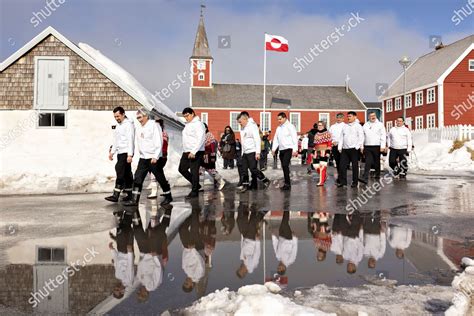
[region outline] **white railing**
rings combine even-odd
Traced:
[[[454,125],[440,128],[430,128],[413,130],[412,133],[414,140],[424,140],[431,143],[440,142],[443,140],[470,140],[474,139],[474,126],[470,125]]]

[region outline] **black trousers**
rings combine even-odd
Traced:
[[[389,159],[389,163],[390,167],[394,170],[394,174],[397,175],[401,173],[402,174],[406,175],[408,169],[407,154],[407,149],[396,149],[390,148]],[[398,159],[398,164],[397,161],[397,157]]]
[[[133,185],[133,176],[131,167],[131,163],[127,163],[127,158],[128,154],[127,153],[117,154],[117,162],[115,166],[116,173],[117,177],[116,179],[115,186],[116,188],[125,189],[131,189]]]
[[[279,227],[279,236],[284,238],[288,240],[291,240],[293,237],[292,231],[290,226],[289,223],[290,212],[288,211],[284,211],[283,213],[282,220]]]
[[[252,185],[256,185],[256,179],[263,180],[267,178],[265,176],[257,166],[256,154],[254,151],[253,153],[243,154],[242,159],[242,179],[243,185],[245,185],[249,186],[250,182],[249,181],[249,169],[252,176]]]
[[[198,192],[200,184],[199,169],[201,165],[203,158],[204,152],[199,150],[196,154],[194,159],[189,159],[188,156],[189,153],[183,153],[180,162],[179,167],[179,171],[183,176],[187,180],[192,184],[192,192]]]
[[[352,183],[358,183],[359,163],[359,150],[353,148],[348,149],[343,149],[341,154],[340,163],[340,168],[338,168],[338,180],[340,184],[347,185],[347,168],[351,162],[352,166]]]
[[[258,230],[258,226],[263,219],[264,214],[266,213],[253,211],[249,212],[248,210],[243,211],[239,210],[237,218],[237,225],[240,232],[243,237],[248,239],[255,240],[257,236]]]
[[[284,176],[285,185],[291,185],[290,176],[290,168],[289,168],[291,161],[292,153],[292,149],[286,149],[284,150],[280,150],[279,155],[281,163]]]
[[[224,168],[231,167],[229,168],[234,168],[234,159],[223,159],[224,164]]]
[[[307,154],[308,150],[306,149],[302,149],[301,154],[301,163],[302,165],[306,164]]]
[[[334,158],[334,160],[336,164],[336,168],[339,175],[341,154],[338,150],[338,146],[332,146],[332,154]]]
[[[261,153],[260,157],[259,164],[260,169],[266,168],[267,167],[268,157],[268,150],[262,150]]]
[[[159,160],[154,164],[151,163],[151,159],[146,159],[140,158],[137,169],[136,168],[135,175],[134,186],[139,188],[140,192],[142,189],[143,183],[148,173],[152,172],[160,186],[164,194],[170,193],[170,186],[164,174],[163,166],[167,162],[162,160],[161,163]]]
[[[365,146],[364,148],[365,164],[363,177],[366,181],[367,180],[369,176],[371,167],[374,166],[376,176],[380,176],[380,146]]]
[[[236,162],[237,167],[239,176],[239,184],[242,184],[243,180],[243,170],[242,157],[239,155],[237,155]]]

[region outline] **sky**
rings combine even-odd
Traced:
[[[0,0],[0,60],[3,61],[48,26],[52,26],[74,43],[86,43],[99,50],[130,73],[153,93],[167,87],[188,69],[200,13],[200,4],[205,4],[204,17],[211,53],[214,59],[212,80],[216,83],[263,83],[263,62],[264,32],[282,36],[289,40],[289,53],[268,52],[267,57],[267,84],[323,85],[344,85],[347,75],[351,89],[364,101],[377,101],[377,83],[391,83],[403,70],[397,61],[405,54],[413,60],[433,50],[430,46],[430,36],[439,36],[445,45],[474,33],[474,0],[361,0],[255,1],[133,0]],[[174,110],[179,110],[189,105],[189,79],[162,101]],[[219,37],[223,35],[228,42],[220,45]],[[49,15],[42,19],[40,11]],[[308,62],[302,62],[305,55]]]

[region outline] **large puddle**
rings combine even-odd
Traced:
[[[33,311],[82,314],[90,311],[112,315],[131,314],[159,314],[166,310],[174,311],[213,291],[226,287],[235,290],[244,285],[273,280],[288,290],[320,284],[351,287],[369,283],[386,285],[394,280],[399,284],[432,284],[449,285],[462,257],[474,254],[474,248],[470,241],[445,239],[435,231],[418,231],[406,226],[394,225],[389,211],[376,211],[368,213],[336,214],[329,212],[263,211],[251,204],[245,203],[229,206],[227,211],[216,211],[214,206],[197,203],[176,203],[174,207],[158,209],[154,211],[119,212],[113,216],[117,227],[111,230],[92,234],[21,241],[7,251],[8,265],[0,270],[0,304],[28,313]]]

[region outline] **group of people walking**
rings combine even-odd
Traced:
[[[396,126],[391,128],[387,135],[384,125],[377,119],[376,112],[369,113],[369,120],[362,126],[355,111],[347,112],[347,124],[342,113],[336,114],[336,122],[328,130],[324,121],[317,122],[299,144],[296,128],[288,119],[284,112],[278,113],[277,118],[279,124],[270,145],[269,133],[263,134],[259,127],[246,111],[241,112],[237,118],[240,128],[240,142],[229,125],[226,128],[219,142],[192,109],[188,107],[181,111],[186,123],[182,133],[182,146],[183,150],[178,169],[181,175],[191,183],[192,189],[186,198],[196,198],[202,190],[200,182],[200,174],[207,173],[211,176],[217,189],[222,190],[227,183],[216,170],[217,153],[220,152],[224,162],[224,169],[237,167],[239,175],[238,189],[240,193],[258,189],[259,185],[265,189],[269,186],[270,182],[263,172],[266,167],[266,156],[270,150],[274,157],[279,156],[284,180],[281,190],[291,190],[290,167],[292,157],[297,157],[301,146],[302,161],[309,165],[308,172],[316,171],[319,175],[318,187],[326,183],[328,165],[332,156],[337,170],[337,187],[347,186],[347,170],[352,166],[352,178],[351,187],[357,187],[359,182],[368,183],[371,168],[375,170],[374,177],[379,179],[381,170],[380,155],[389,151],[389,164],[395,176],[405,179],[407,171],[407,154],[412,150],[412,140],[410,130],[405,126],[403,116],[397,119]],[[135,128],[133,121],[127,118],[122,107],[113,109],[114,117],[118,124],[114,127],[114,140],[109,152],[110,161],[117,154],[116,172],[117,177],[113,194],[105,199],[112,202],[117,202],[122,191],[128,194],[122,200],[125,205],[137,205],[140,197],[144,181],[148,173],[152,173],[163,191],[161,205],[166,205],[173,201],[169,184],[164,173],[164,168],[167,162],[168,136],[164,130],[164,124],[162,119],[153,120],[147,111],[139,110],[135,115],[140,124]],[[131,164],[136,144],[140,157],[135,175],[132,175]],[[365,159],[365,168],[363,174],[359,177],[359,163],[362,154]]]

